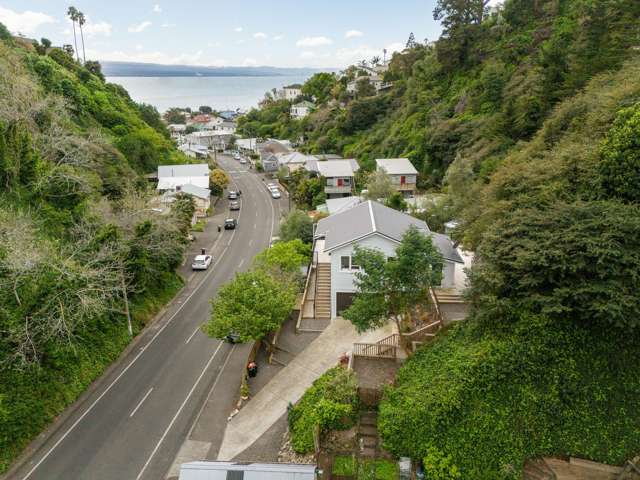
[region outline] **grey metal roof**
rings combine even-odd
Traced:
[[[322,176],[327,177],[353,177],[354,175],[353,163],[349,160],[330,160],[326,161],[318,161],[317,166],[318,170]]]
[[[183,193],[193,195],[205,199],[209,198],[211,193],[209,189],[204,188],[191,184],[185,184],[180,187],[180,191]]]
[[[330,251],[341,246],[358,240],[371,234],[376,233],[383,235],[399,243],[405,232],[413,225],[421,231],[430,235],[434,244],[438,248],[444,259],[456,262],[463,263],[449,236],[431,232],[425,222],[416,218],[385,206],[375,201],[368,201],[320,220],[317,225],[315,234],[316,238],[325,237],[325,251]]]
[[[158,178],[169,177],[184,177],[209,176],[209,166],[206,164],[192,164],[170,165],[164,165],[158,166]]]
[[[384,169],[388,174],[393,175],[414,175],[418,173],[412,163],[406,158],[387,158],[385,159],[376,159],[376,162],[378,169]]]

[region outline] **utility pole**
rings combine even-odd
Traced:
[[[120,270],[121,286],[125,303],[125,313],[127,318],[128,332],[131,337],[133,336],[132,325],[129,307],[128,296],[127,288],[124,273],[124,269],[121,264]]]

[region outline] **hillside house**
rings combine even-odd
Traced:
[[[210,172],[208,164],[205,163],[201,164],[167,165],[158,166],[158,181],[157,190],[161,193],[168,191],[176,191],[176,187],[182,187],[185,185],[190,184],[201,188],[208,189],[209,185],[209,174]]]
[[[206,217],[211,206],[211,192],[208,188],[204,188],[191,184],[177,185],[175,189],[176,190],[165,193],[164,202],[169,203],[173,202],[178,195],[183,194],[191,196],[193,198],[195,206],[195,217],[198,218]]]
[[[301,85],[297,84],[286,86],[276,91],[275,98],[278,100],[282,100],[295,101],[298,97],[302,95]]]
[[[418,172],[412,164],[407,158],[392,158],[390,159],[376,159],[376,167],[378,171],[383,171],[388,174],[395,189],[407,197],[411,197],[415,194],[416,188],[417,176]]]
[[[208,158],[209,153],[207,147],[200,145],[196,143],[187,142],[182,144],[178,146],[178,150],[179,150],[191,158],[205,159]]]
[[[448,288],[456,285],[456,264],[465,264],[449,236],[430,231],[425,222],[409,215],[392,209],[374,201],[366,201],[324,218],[317,223],[314,234],[312,271],[315,275],[315,318],[335,318],[351,305],[356,290],[355,283],[355,274],[360,268],[353,260],[355,246],[374,248],[380,250],[388,257],[393,257],[404,233],[412,226],[430,237],[442,256],[444,261],[442,282],[440,287]]]
[[[292,105],[290,110],[290,114],[292,118],[300,119],[305,117],[316,107],[313,103],[305,100]]]
[[[355,182],[355,173],[359,168],[357,162],[353,159],[346,159],[342,160],[338,160],[318,161],[314,164],[309,162],[310,168],[317,168],[317,172],[325,179],[325,185],[324,190],[327,198],[333,198],[350,196],[354,190]]]

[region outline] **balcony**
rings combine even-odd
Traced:
[[[351,193],[351,187],[350,185],[344,186],[332,186],[329,185],[325,186],[324,190],[326,194],[347,194]]]

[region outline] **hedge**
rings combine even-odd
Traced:
[[[640,452],[640,377],[637,372],[640,355],[640,334],[595,327],[580,327],[571,322],[555,322],[543,317],[523,317],[516,325],[487,328],[475,321],[455,327],[431,346],[419,350],[399,371],[395,387],[387,389],[380,406],[379,427],[385,447],[398,456],[429,458],[435,452],[447,459],[448,467],[459,469],[463,478],[492,479],[519,478],[526,458],[547,455],[570,455],[612,464],[620,464]]]

